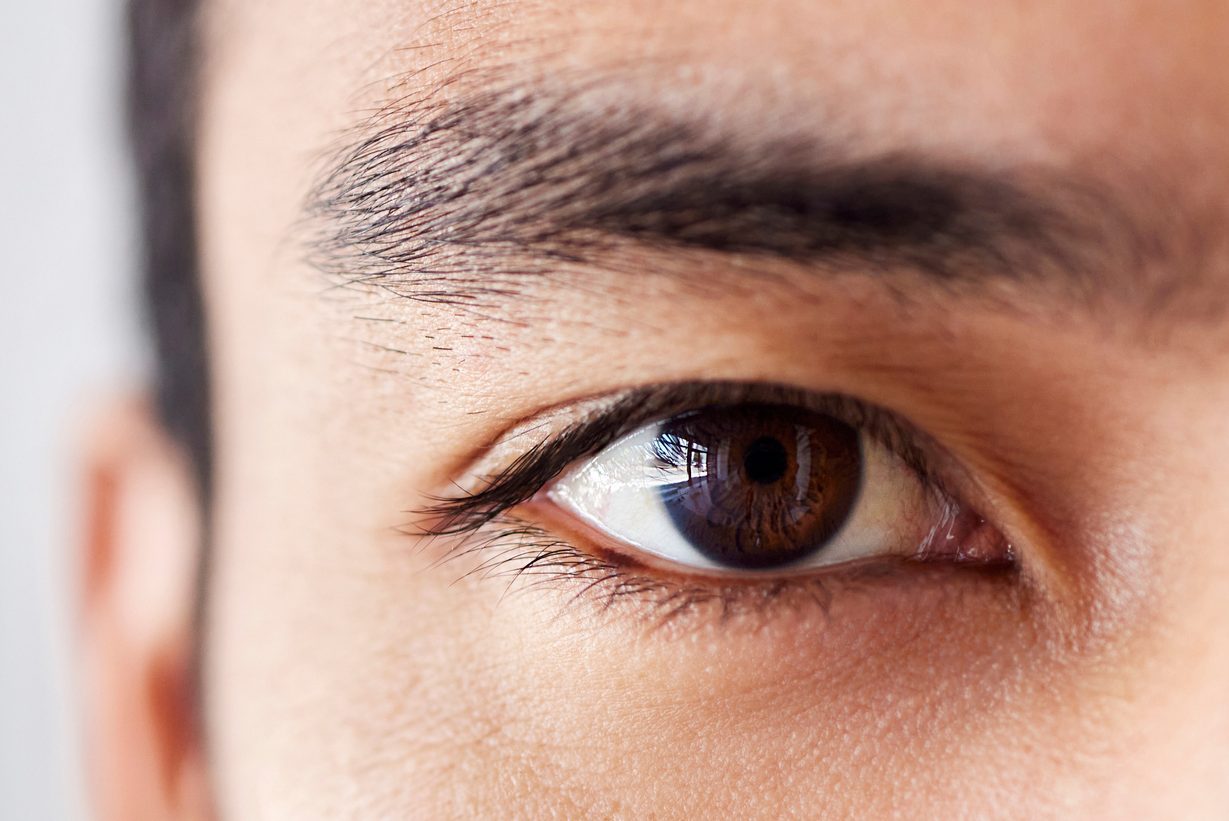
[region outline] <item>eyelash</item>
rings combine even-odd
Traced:
[[[472,557],[479,562],[465,577],[507,578],[509,584],[528,582],[528,587],[554,586],[571,593],[566,601],[593,600],[603,612],[623,602],[645,605],[659,625],[702,609],[715,609],[721,621],[746,615],[764,615],[785,605],[816,606],[825,613],[837,589],[898,577],[905,570],[916,577],[924,563],[909,560],[873,561],[798,577],[726,579],[687,577],[654,571],[627,556],[595,546],[583,550],[538,525],[508,513],[533,498],[575,462],[594,455],[634,429],[653,420],[712,405],[763,402],[795,405],[836,417],[888,447],[933,491],[954,497],[945,476],[933,467],[950,462],[938,446],[899,415],[841,394],[818,395],[792,388],[759,384],[708,382],[659,385],[633,390],[607,402],[558,433],[548,436],[490,475],[481,478],[482,488],[449,497],[440,497],[417,513],[432,523],[418,532],[431,537],[461,537],[444,558]],[[994,569],[982,568],[981,575],[996,575]]]

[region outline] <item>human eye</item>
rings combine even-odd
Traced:
[[[721,405],[688,411],[645,425],[584,461],[552,484],[547,497],[625,551],[644,552],[686,570],[720,573],[748,572],[793,574],[856,561],[883,558],[991,563],[1009,559],[1009,545],[985,520],[938,489],[870,429],[851,420],[847,401],[843,419],[835,408],[826,413],[796,405],[755,403]]]
[[[479,555],[478,574],[579,581],[584,591],[602,593],[606,602],[631,593],[677,605],[682,598],[731,602],[735,596],[767,600],[763,593],[857,569],[936,564],[998,570],[1014,567],[1015,553],[1007,538],[955,489],[965,484],[934,442],[895,413],[849,397],[760,384],[694,383],[654,386],[559,412],[517,428],[493,452],[494,469],[479,476],[478,487],[433,506],[431,533],[488,535],[465,544],[460,552]]]

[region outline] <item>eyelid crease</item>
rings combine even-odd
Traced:
[[[541,416],[531,418],[496,441],[470,470],[471,480],[481,486],[452,496],[433,496],[433,503],[414,512],[429,522],[422,532],[428,536],[454,535],[475,532],[506,511],[529,500],[578,460],[594,455],[623,436],[656,419],[699,408],[756,401],[795,405],[834,416],[875,438],[899,456],[924,481],[946,496],[954,496],[943,474],[933,469],[935,462],[951,463],[941,447],[897,413],[842,394],[824,394],[774,384],[712,381],[656,384],[573,405],[585,414],[555,434],[548,434],[526,449],[511,443],[541,427]],[[511,447],[520,452],[513,458],[503,456]],[[494,470],[487,474],[481,466],[490,464]]]

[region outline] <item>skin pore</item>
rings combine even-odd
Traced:
[[[197,165],[200,248],[213,396],[214,471],[203,620],[193,628],[192,588],[201,532],[186,467],[139,410],[121,409],[92,455],[94,516],[86,563],[87,667],[99,682],[94,759],[140,750],[98,778],[123,795],[102,799],[115,817],[337,818],[346,817],[1218,817],[1229,807],[1229,637],[1229,508],[1229,332],[1226,324],[1229,83],[1218,57],[1229,17],[1220,3],[1044,3],[404,2],[213,2],[205,6]],[[853,399],[903,419],[944,486],[1012,546],[1010,571],[935,562],[829,570],[818,584],[766,593],[763,579],[721,580],[642,558],[608,567],[609,540],[529,487],[474,532],[440,532],[440,502],[474,493],[533,449],[637,388],[716,383]],[[182,693],[199,652],[199,713]]]

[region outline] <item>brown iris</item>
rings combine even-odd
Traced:
[[[852,427],[832,417],[789,406],[752,404],[696,411],[665,422],[654,446],[660,460],[686,471],[687,480],[663,487],[660,496],[676,527],[698,551],[716,563],[735,568],[767,568],[791,563],[823,548],[845,522],[856,501],[861,484],[862,464],[858,433]]]

